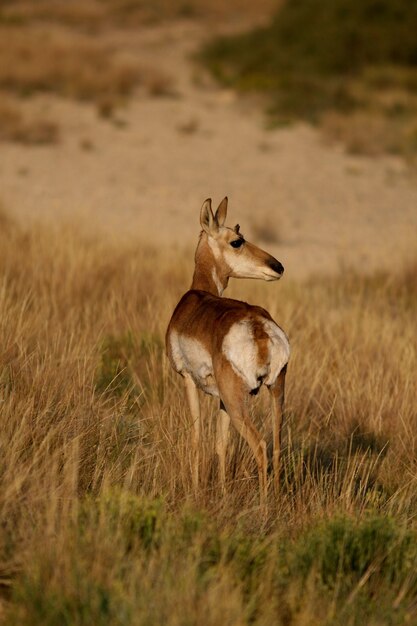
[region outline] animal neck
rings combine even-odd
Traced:
[[[224,290],[227,286],[228,280],[227,270],[217,263],[211,250],[206,241],[202,246],[201,239],[195,254],[195,267],[191,289],[195,289],[205,291],[218,296],[222,296]]]

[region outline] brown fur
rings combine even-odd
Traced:
[[[172,358],[169,337],[171,330],[174,329],[180,334],[198,339],[208,351],[212,355],[221,350],[223,340],[233,324],[244,319],[252,319],[255,338],[259,343],[259,353],[265,355],[267,336],[258,321],[260,317],[273,321],[269,313],[262,307],[251,305],[243,301],[227,298],[223,298],[205,291],[192,289],[184,294],[174,311],[166,333],[166,344],[167,354],[171,361],[171,365],[175,368]]]
[[[193,434],[192,445],[193,455],[192,468],[194,488],[198,487],[198,441],[200,433],[200,412],[198,394],[195,381],[200,379],[191,371],[180,371],[172,353],[171,336],[174,331],[178,336],[195,339],[211,357],[214,376],[221,402],[217,430],[216,450],[219,456],[219,468],[223,491],[225,487],[225,456],[229,418],[251,448],[258,466],[261,503],[265,505],[267,490],[267,475],[266,444],[250,419],[248,404],[250,390],[244,379],[236,372],[223,351],[224,339],[233,325],[243,320],[247,321],[257,348],[258,366],[266,365],[269,357],[269,339],[263,321],[273,321],[269,313],[262,308],[242,301],[221,297],[219,292],[226,288],[230,277],[256,277],[270,280],[279,277],[283,269],[275,270],[281,265],[272,256],[244,240],[238,228],[232,229],[224,227],[227,210],[227,199],[225,197],[214,216],[211,210],[211,201],[206,201],[202,207],[200,221],[202,228],[195,256],[195,269],[191,289],[185,293],[175,308],[166,333],[166,350],[172,366],[184,376],[188,400],[193,421]],[[281,432],[285,371],[285,367],[271,386],[271,397],[273,412],[275,485],[278,489],[279,465],[279,451]],[[241,239],[242,245],[235,249],[230,244]],[[206,392],[213,392],[205,387]]]

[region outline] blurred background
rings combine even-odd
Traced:
[[[211,0],[0,0],[0,201],[3,208],[25,223],[40,219],[84,222],[86,229],[110,231],[176,249],[194,245],[199,229],[199,209],[204,198],[212,196],[215,204],[228,194],[230,223],[240,222],[244,234],[277,254],[293,277],[333,273],[350,266],[366,272],[389,267],[411,256],[417,243],[417,6],[405,0],[234,0],[228,3]]]

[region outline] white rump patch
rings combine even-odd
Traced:
[[[274,383],[280,372],[289,360],[290,352],[290,347],[288,339],[284,331],[274,322],[270,320],[264,320],[263,324],[265,332],[266,332],[270,340],[269,345],[269,356],[270,360],[269,365],[269,373],[267,377],[264,381],[266,385],[270,385]]]
[[[288,361],[290,353],[288,338],[279,326],[272,321],[260,318],[258,322],[261,322],[268,337],[268,357],[265,363],[259,365],[257,344],[253,335],[252,320],[243,320],[234,324],[224,338],[222,348],[224,354],[232,366],[234,371],[244,380],[250,391],[259,387],[261,377],[266,385],[270,385],[274,383],[281,370]]]
[[[179,334],[174,329],[170,335],[170,343],[174,365],[177,372],[190,374],[197,386],[209,394],[218,396],[218,390],[214,380],[212,360],[210,355],[201,342],[194,338]]]
[[[234,371],[243,379],[248,386],[250,390],[256,389],[259,385],[258,377],[263,376],[267,373],[267,369],[258,366],[258,347],[253,336],[252,325],[251,320],[242,320],[232,325],[229,331],[223,340],[222,349],[225,356],[232,366]]]

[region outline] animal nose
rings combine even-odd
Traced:
[[[284,270],[284,268],[282,264],[278,261],[276,259],[272,259],[269,263],[270,268],[278,274],[283,274]]]

